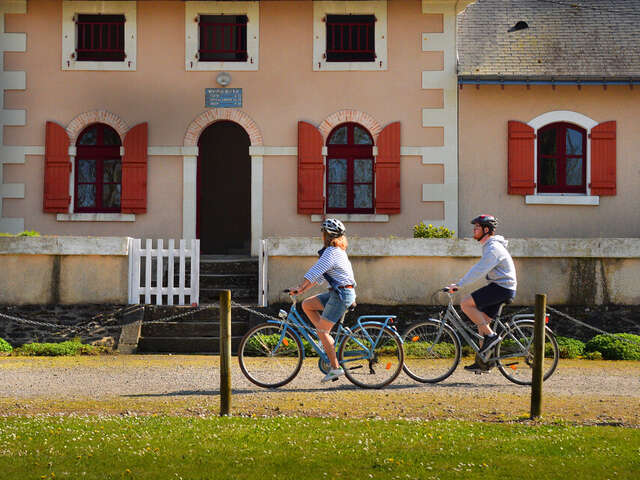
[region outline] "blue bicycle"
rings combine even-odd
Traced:
[[[291,382],[301,370],[305,356],[315,351],[318,356],[318,367],[325,374],[329,371],[330,365],[314,327],[307,322],[296,307],[296,297],[292,296],[292,305],[289,312],[280,309],[279,316],[280,320],[273,319],[250,329],[241,340],[238,349],[238,358],[240,367],[243,373],[252,383],[265,388],[276,388]],[[396,316],[372,315],[360,316],[352,328],[344,326],[344,314],[332,331],[338,360],[345,372],[345,376],[354,384],[363,388],[381,388],[392,382],[402,370],[404,359],[403,341],[392,324]]]

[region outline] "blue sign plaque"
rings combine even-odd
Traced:
[[[227,108],[242,107],[242,88],[205,88],[205,107],[210,108]]]

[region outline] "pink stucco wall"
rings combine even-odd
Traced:
[[[232,72],[232,87],[243,89],[243,109],[257,125],[266,146],[297,146],[297,121],[304,120],[317,125],[332,113],[349,108],[367,112],[383,126],[394,121],[402,122],[402,146],[443,145],[443,129],[422,127],[421,108],[442,106],[442,91],[438,89],[422,90],[421,71],[442,69],[442,54],[421,52],[421,33],[442,31],[442,15],[422,15],[420,0],[388,1],[388,70],[383,72],[313,72],[312,67],[312,34],[313,2],[305,1],[260,1],[260,70],[252,72]],[[49,0],[29,0],[27,15],[6,15],[5,31],[27,33],[27,53],[5,53],[5,70],[26,71],[27,91],[8,91],[5,96],[5,108],[27,110],[27,125],[23,127],[5,127],[4,145],[44,146],[45,121],[52,120],[64,126],[81,113],[93,110],[107,110],[116,114],[130,127],[142,122],[149,122],[149,146],[182,146],[187,127],[204,110],[204,88],[217,86],[214,72],[186,72],[184,67],[185,43],[184,3],[180,1],[146,1],[137,3],[137,70],[133,72],[62,71],[60,66],[62,2]],[[25,218],[25,228],[52,234],[118,235],[180,237],[182,229],[182,156],[149,157],[148,214],[137,215],[136,223],[57,222],[54,215],[42,213],[43,156],[30,156],[24,165],[5,165],[5,182],[25,183],[26,199],[4,199],[2,216]],[[264,236],[287,234],[304,235],[317,232],[317,224],[311,223],[309,216],[296,215],[297,158],[268,156],[264,158]],[[388,223],[352,224],[351,233],[364,236],[390,235],[411,236],[411,226],[424,218],[443,219],[443,204],[421,202],[421,184],[442,181],[442,166],[422,165],[420,157],[402,157],[402,213],[392,216]]]
[[[493,213],[501,219],[501,231],[509,236],[526,237],[640,237],[640,165],[637,158],[640,147],[640,125],[637,119],[640,108],[640,89],[627,86],[609,86],[605,89],[601,86],[557,86],[554,91],[550,85],[525,87],[527,86],[480,86],[466,85],[459,93],[460,104],[459,187],[460,209],[460,232],[463,237],[472,235],[468,220],[480,213]],[[589,117],[598,123],[615,119],[617,123],[617,196],[600,196],[600,206],[526,205],[523,195],[507,195],[507,121],[516,120],[526,123],[543,113],[561,110],[573,111]]]

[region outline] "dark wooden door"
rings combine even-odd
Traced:
[[[249,154],[250,139],[245,130],[238,124],[228,121],[221,121],[211,125],[201,134],[198,144],[199,148],[197,185],[197,237],[201,240],[201,254],[249,254],[251,238],[251,160]]]

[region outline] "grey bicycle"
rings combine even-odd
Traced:
[[[424,383],[437,383],[449,377],[459,365],[461,358],[461,337],[476,353],[476,361],[485,367],[488,371],[495,366],[509,381],[521,385],[528,385],[532,384],[534,318],[534,314],[528,313],[514,315],[506,322],[499,319],[506,302],[501,305],[492,328],[500,337],[499,344],[483,354],[479,353],[479,341],[482,337],[463,321],[453,305],[451,293],[445,288],[435,293],[448,295],[448,306],[440,314],[439,319],[429,319],[410,326],[403,334],[405,353],[403,370],[414,380]],[[545,337],[544,342],[545,356],[543,363],[544,380],[548,379],[554,372],[558,364],[559,350],[555,335],[545,324]]]

